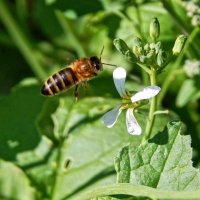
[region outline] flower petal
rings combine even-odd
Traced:
[[[161,88],[157,86],[150,86],[143,88],[143,89],[132,96],[131,99],[132,103],[142,100],[147,99],[149,99],[155,96],[160,92]]]
[[[133,109],[129,108],[128,110],[127,108],[126,117],[126,123],[127,129],[129,134],[134,135],[140,135],[142,131],[142,130],[140,126],[135,118],[133,114]]]
[[[125,69],[121,67],[117,67],[113,72],[113,77],[115,86],[120,96],[122,97],[126,95],[125,88],[126,71]]]
[[[120,114],[122,110],[120,109],[121,105],[119,105],[117,106],[113,109],[105,114],[102,118],[103,123],[109,128],[110,128],[114,125],[118,118],[118,117]]]

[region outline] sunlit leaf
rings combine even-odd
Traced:
[[[200,194],[200,190],[193,191],[181,191],[183,192],[177,191],[169,191],[158,189],[153,188],[141,185],[135,185],[127,183],[118,183],[120,184],[108,185],[103,187],[99,187],[92,190],[83,194],[80,198],[72,199],[73,200],[86,200],[91,199],[106,198],[119,197],[119,199],[133,200],[138,199],[146,200],[147,199],[158,199],[167,200],[165,199],[172,200],[189,200],[187,199],[195,200],[199,199]]]
[[[198,90],[198,85],[195,84],[195,80],[191,79],[187,79],[189,80],[185,80],[181,87],[179,92],[177,96],[176,103],[178,107],[182,107],[184,106],[192,100],[193,100],[193,98],[197,93],[199,89]]]
[[[34,200],[37,198],[37,194],[36,190],[32,187],[30,182],[26,175],[24,174],[22,170],[21,170],[12,163],[3,161],[4,160],[0,160],[0,198],[3,199],[23,200]]]
[[[195,190],[200,188],[200,174],[197,169],[193,168],[191,159],[192,157],[192,150],[190,146],[191,142],[190,136],[184,136],[180,135],[181,127],[181,122],[172,122],[167,125],[164,131],[157,134],[151,139],[146,142],[142,143],[139,147],[135,148],[132,144],[122,148],[115,161],[115,166],[117,171],[118,183],[129,183],[143,185],[161,189],[182,191],[184,190],[189,191]]]
[[[56,199],[64,198],[68,198],[72,195],[81,190],[81,188],[87,188],[95,182],[105,173],[105,177],[107,176],[105,172],[111,167],[114,171],[113,161],[113,157],[122,144],[127,144],[130,137],[126,130],[125,123],[119,121],[119,123],[110,132],[110,129],[106,128],[101,121],[101,117],[109,107],[109,103],[102,98],[87,98],[75,103],[70,111],[68,107],[68,103],[63,99],[58,109],[64,108],[70,112],[65,116],[59,116],[66,119],[57,121],[58,116],[54,115],[53,119],[56,127],[63,127],[61,132],[65,135],[69,134],[68,138],[64,139],[60,148],[60,156],[58,172],[56,176],[56,184],[54,187],[54,194]],[[135,139],[135,143],[139,142]],[[108,102],[112,104],[112,101]],[[68,163],[66,168],[66,162]]]

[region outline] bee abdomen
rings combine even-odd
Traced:
[[[72,86],[78,83],[78,80],[75,75],[71,68],[64,68],[50,77],[49,78],[44,84],[41,90],[41,93],[46,96],[53,96],[53,95],[71,87]]]

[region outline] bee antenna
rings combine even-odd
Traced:
[[[106,63],[101,63],[105,65],[114,66],[116,69],[117,65]],[[101,57],[104,50],[104,46],[103,45],[100,55],[100,59],[101,61]]]
[[[117,65],[113,64],[105,63],[101,63],[105,65],[114,66],[116,69]]]
[[[101,61],[101,57],[104,50],[104,46],[103,45],[100,55],[100,59]]]

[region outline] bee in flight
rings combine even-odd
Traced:
[[[101,51],[100,58],[96,57],[98,56],[94,56],[87,58],[82,58],[77,60],[69,66],[62,69],[48,78],[43,85],[41,89],[41,94],[45,96],[54,96],[54,95],[70,88],[75,85],[75,90],[74,94],[77,99],[78,96],[78,92],[77,92],[79,84],[82,83],[89,81],[92,78],[98,75],[99,72],[103,70],[103,64],[115,66],[117,65],[115,65],[104,63],[101,62],[101,57],[103,50]]]

